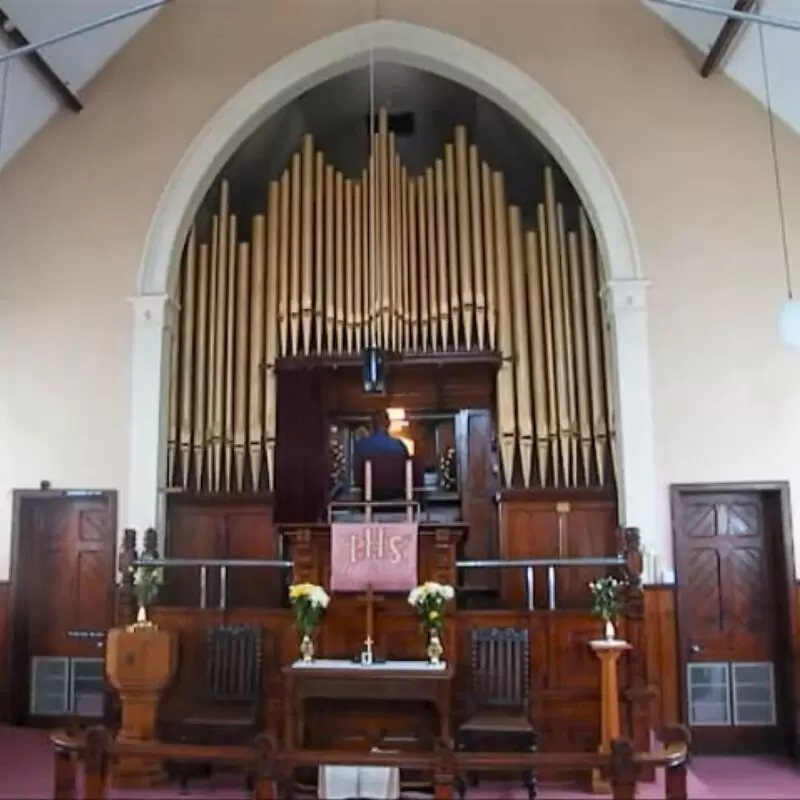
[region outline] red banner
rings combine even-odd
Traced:
[[[334,523],[331,530],[331,591],[365,591],[370,585],[375,591],[396,592],[409,591],[418,584],[418,524],[403,522],[399,523]]]

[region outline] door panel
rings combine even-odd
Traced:
[[[719,493],[687,492],[680,494],[673,507],[678,588],[679,633],[687,723],[692,727],[693,740],[698,751],[717,752],[770,751],[778,747],[779,733],[775,713],[774,663],[776,655],[776,558],[772,542],[780,540],[780,531],[767,530],[763,496],[755,492]]]
[[[15,660],[19,685],[14,688],[30,696],[34,658],[40,666],[65,661],[69,677],[72,662],[89,663],[103,658],[105,634],[113,623],[115,543],[115,524],[113,512],[106,497],[77,498],[64,496],[25,500],[29,507],[22,516],[23,526],[20,532],[20,559],[17,570],[20,579],[15,605],[19,636],[14,639],[20,657]],[[51,724],[55,720],[32,717],[29,722]],[[24,720],[28,715],[19,704],[16,718]]]

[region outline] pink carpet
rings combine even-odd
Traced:
[[[693,758],[688,780],[689,798],[700,800],[800,800],[800,768],[778,759],[748,757],[726,758]],[[53,759],[46,732],[33,730],[0,727],[0,800],[40,800],[51,798]],[[224,775],[210,783],[196,782],[190,785],[187,795],[181,795],[177,787],[146,791],[111,791],[109,797],[118,799],[169,800],[187,797],[193,800],[246,800],[249,796],[240,777]],[[468,793],[468,800],[526,800],[527,794],[521,787],[486,783]],[[577,800],[593,796],[575,789],[542,785],[539,792],[539,800]],[[638,795],[643,800],[653,800],[664,797],[663,783],[661,779],[655,784],[645,784],[640,787]]]

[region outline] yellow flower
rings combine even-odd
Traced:
[[[312,589],[312,585],[308,583],[298,583],[289,587],[289,596],[291,600],[295,600],[300,599],[309,595]]]
[[[432,621],[434,621],[438,619],[440,615],[438,611],[434,610],[431,610],[428,614],[428,619]]]

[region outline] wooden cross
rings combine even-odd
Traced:
[[[382,601],[384,596],[375,596],[372,584],[369,584],[365,594],[359,597],[360,601],[365,602],[365,609],[366,637],[364,642],[368,649],[372,649],[372,647],[375,643],[375,601]]]

